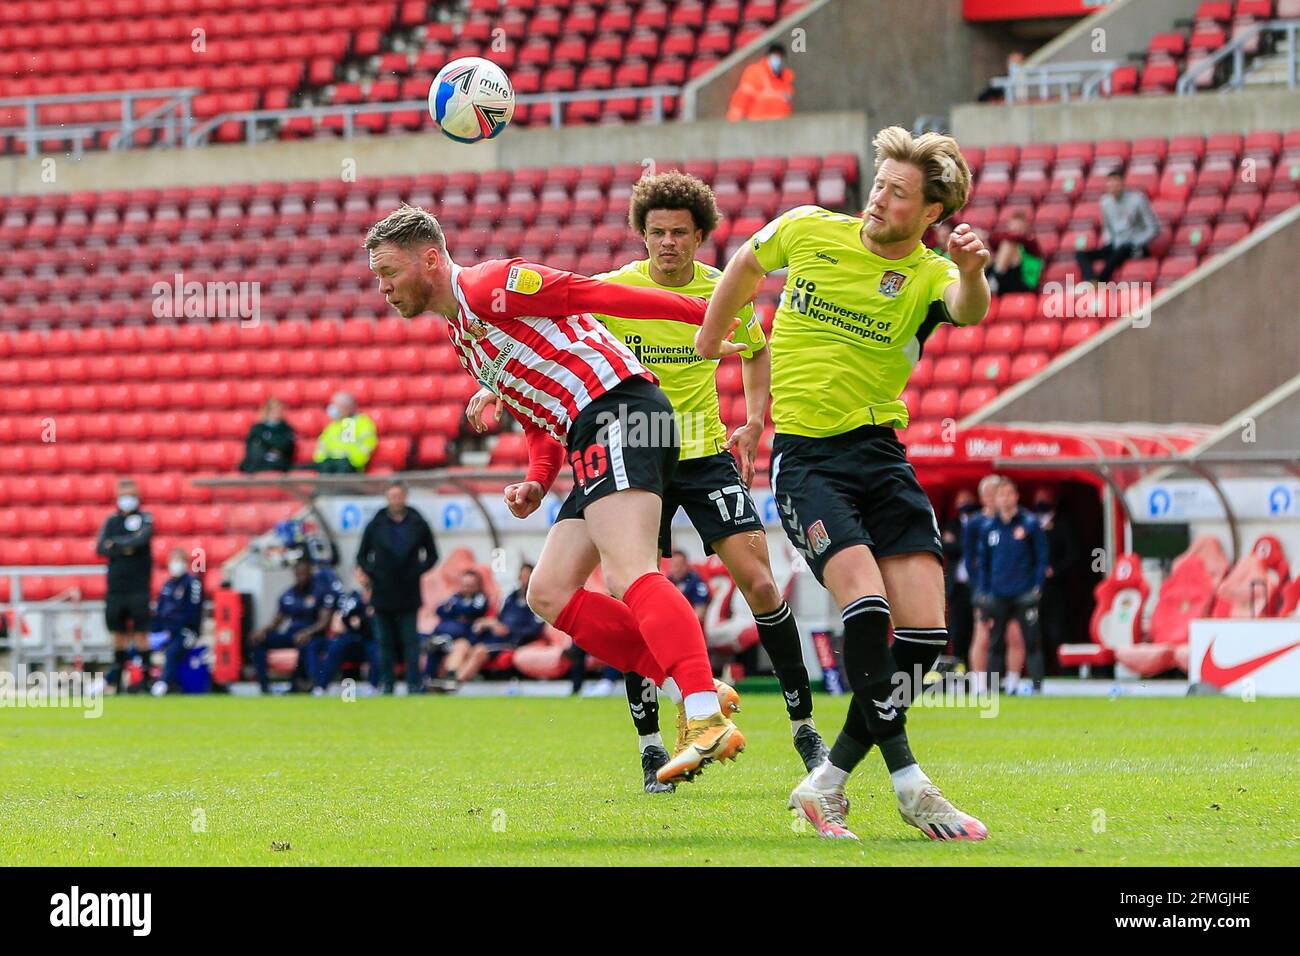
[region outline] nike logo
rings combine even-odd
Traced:
[[[1213,658],[1214,640],[1210,641],[1201,665],[1201,681],[1223,688],[1281,656],[1300,646],[1300,641],[1256,657],[1228,667],[1221,666]]]
[[[608,478],[608,476],[604,476],[596,481],[589,484],[584,487],[584,494],[589,494],[595,487]]]

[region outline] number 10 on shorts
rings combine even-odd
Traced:
[[[710,493],[708,497],[716,503],[723,521],[738,521],[743,518],[746,510],[746,494],[744,488],[739,485],[730,485]],[[726,495],[735,494],[735,509],[734,514],[730,513],[727,506]]]

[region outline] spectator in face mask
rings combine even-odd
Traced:
[[[296,438],[292,427],[284,420],[282,403],[277,399],[271,398],[262,406],[260,420],[253,424],[246,440],[246,454],[239,467],[240,471],[248,473],[271,470],[287,471],[293,466]]]
[[[114,639],[114,664],[106,679],[120,694],[125,688],[126,664],[133,650],[142,655],[148,653],[149,647],[146,629],[150,621],[151,544],[153,535],[153,522],[150,513],[141,511],[138,486],[133,479],[121,479],[117,486],[117,510],[107,518],[97,539],[96,554],[107,559],[106,625]]]
[[[180,668],[187,652],[198,641],[202,618],[203,594],[201,579],[189,573],[187,552],[178,546],[170,551],[168,563],[169,576],[159,592],[151,632],[160,637],[164,636],[166,649],[163,676],[151,689],[154,695],[161,696],[179,687]]]
[[[786,54],[782,43],[771,43],[768,48],[765,58],[746,67],[731,100],[727,114],[728,121],[781,119],[791,115],[794,92],[794,73],[786,63]]]
[[[331,420],[319,436],[314,456],[315,467],[322,473],[356,473],[365,471],[378,443],[375,422],[367,415],[358,413],[356,401],[349,393],[341,391],[334,395],[326,411]]]

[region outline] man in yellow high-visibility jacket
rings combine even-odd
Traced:
[[[332,398],[328,410],[331,420],[319,436],[313,458],[316,468],[323,473],[343,473],[364,472],[378,443],[376,425],[368,415],[358,414],[356,400],[348,392],[338,392]]]

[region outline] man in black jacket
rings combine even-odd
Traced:
[[[114,663],[106,681],[123,693],[126,665],[133,647],[143,656],[149,653],[147,630],[150,622],[151,546],[154,525],[151,515],[141,511],[138,486],[133,479],[120,479],[117,484],[117,510],[107,518],[98,536],[95,553],[108,560],[105,622],[114,639]]]
[[[393,482],[386,491],[387,508],[377,513],[364,530],[357,556],[357,564],[372,581],[373,625],[379,644],[385,693],[392,693],[395,685],[394,665],[400,651],[405,662],[407,687],[410,693],[422,692],[417,615],[421,605],[420,577],[437,563],[438,554],[430,526],[418,511],[408,506],[406,488],[402,482]]]
[[[260,420],[253,424],[246,440],[246,454],[239,467],[240,471],[248,473],[272,470],[287,471],[292,467],[295,453],[296,438],[293,429],[283,418],[283,404],[277,399],[271,398],[262,407]]]

